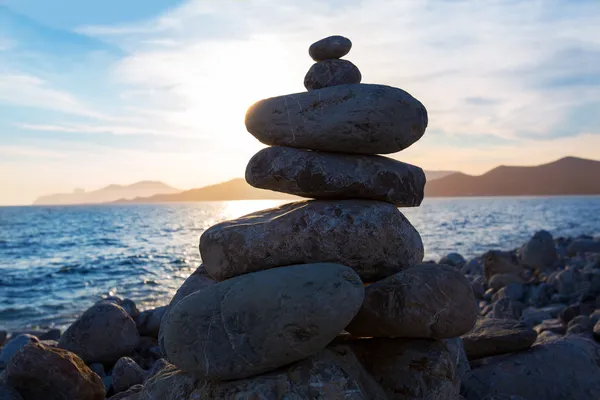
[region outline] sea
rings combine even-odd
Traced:
[[[198,247],[200,235],[211,225],[262,209],[277,206],[283,201],[244,201],[119,205],[0,207],[0,329],[12,331],[36,328],[66,327],[86,309],[103,296],[114,295],[134,300],[140,310],[167,304],[180,285],[201,263]],[[425,247],[425,259],[436,261],[449,252],[458,252],[466,258],[475,257],[491,249],[509,250],[521,246],[536,230],[546,229],[555,236],[600,235],[600,196],[576,197],[551,197],[439,198],[425,199],[421,207],[400,209],[421,234]]]

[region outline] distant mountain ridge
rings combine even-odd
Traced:
[[[113,184],[97,190],[86,192],[80,189],[76,189],[71,193],[53,194],[51,195],[38,197],[33,203],[33,205],[63,205],[86,204],[91,204],[111,202],[121,199],[129,199],[153,196],[157,194],[175,194],[180,192],[180,190],[158,181],[142,181],[129,185],[119,185]]]
[[[479,176],[474,176],[461,173],[455,173],[427,183],[425,189],[425,197],[485,196],[542,196],[565,195],[593,195],[600,194],[600,161],[571,157],[566,157],[556,161],[536,166],[499,166]]]

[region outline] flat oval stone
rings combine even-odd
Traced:
[[[200,253],[207,272],[218,281],[251,272],[289,265],[322,262],[338,263],[353,268],[366,283],[389,276],[422,261],[424,250],[420,235],[405,217],[393,205],[384,202],[361,200],[338,200],[334,201],[305,201],[289,203],[279,207],[260,211],[239,218],[214,225],[203,233],[200,239]]]
[[[315,61],[322,61],[328,59],[338,59],[348,54],[352,47],[352,43],[348,38],[337,35],[330,36],[313,43],[309,48],[309,56]]]
[[[330,59],[332,60],[326,60],[313,64],[305,76],[304,83],[305,88],[310,91],[327,87],[349,84],[360,84],[362,77],[360,71],[354,64],[346,60]]]
[[[536,331],[524,324],[515,320],[487,318],[489,319],[478,320],[472,331],[463,336],[463,342],[467,358],[471,360],[496,355],[515,352],[527,349],[532,346],[537,337]]]
[[[247,130],[264,144],[275,145],[324,151],[366,154],[390,154],[405,149],[420,139],[425,132],[428,121],[427,111],[421,103],[406,92],[400,89],[382,85],[364,84],[336,86],[300,93],[275,97],[259,101],[250,107],[246,115],[245,122]]]
[[[363,285],[357,274],[351,269],[342,265],[322,263],[284,267],[245,275],[224,281],[187,296],[172,308],[164,324],[164,344],[168,357],[175,365],[201,379],[216,380],[240,379],[265,372],[305,358],[325,348],[357,313],[364,296]]]
[[[345,330],[352,334],[363,337],[379,337],[398,338],[402,337],[443,339],[457,337],[470,331],[476,322],[478,311],[477,304],[468,280],[458,271],[451,266],[432,264],[422,264],[402,271],[390,277],[370,285],[365,290],[365,301],[358,314]]]
[[[426,179],[422,168],[381,156],[361,155],[319,152],[283,147],[270,147],[260,151],[250,160],[246,169],[246,180],[251,186],[305,197],[321,199],[369,199],[389,202],[399,207],[419,206],[423,199]]]

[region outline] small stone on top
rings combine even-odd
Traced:
[[[358,68],[352,63],[350,61],[337,59],[328,59],[314,64],[307,73],[304,80],[304,85],[307,90],[311,90],[320,89],[326,87],[348,84],[357,84],[361,82],[362,77]]]
[[[335,36],[331,36],[320,40],[312,44],[309,49],[309,54],[313,60],[317,62],[329,59],[338,59],[348,54],[352,46],[352,43],[349,39],[342,36],[337,35]]]

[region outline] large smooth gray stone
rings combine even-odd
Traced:
[[[326,153],[283,147],[270,147],[260,151],[250,160],[246,169],[246,180],[251,186],[305,197],[321,199],[371,199],[389,202],[399,207],[419,206],[423,199],[426,178],[422,168],[381,156]]]
[[[455,363],[447,346],[442,341],[423,339],[364,339],[350,342],[350,345],[358,358],[368,371],[383,388],[387,395],[389,400],[454,400],[458,398],[460,383]]]
[[[162,322],[166,320],[170,309],[176,305],[180,301],[187,296],[193,293],[213,285],[217,282],[208,275],[203,265],[200,265],[184,282],[177,291],[171,300],[164,313],[160,322],[160,328],[158,334],[158,342],[162,354],[166,356],[166,352],[164,348],[164,336]]]
[[[541,271],[547,270],[555,266],[558,260],[558,256],[555,243],[553,237],[549,232],[543,230],[535,233],[531,239],[525,244],[521,248],[519,253],[520,261],[523,266]]]
[[[312,399],[335,400],[388,400],[382,389],[362,366],[348,346],[331,346],[316,354],[296,363],[265,374],[239,380],[215,382],[202,381],[170,364],[146,382],[140,400],[199,400],[203,399],[220,400],[277,400],[281,399],[292,400]]]
[[[250,107],[247,112],[245,122],[247,130],[264,144],[335,152],[371,154],[385,154],[394,153],[409,147],[423,136],[428,122],[427,111],[421,103],[406,92],[400,89],[383,85],[361,84],[336,86],[261,100]]]
[[[465,351],[468,359],[470,360],[524,350],[532,346],[537,337],[536,331],[524,324],[515,320],[488,318],[489,319],[479,320],[472,331],[462,337]]]
[[[536,345],[525,351],[501,356],[489,357],[475,362],[472,366],[472,375],[466,385],[465,397],[469,400],[479,400],[490,394],[501,393],[508,395],[516,395],[528,399],[560,400],[571,399],[600,399],[600,346],[588,339],[571,336],[570,337],[550,340]]]
[[[288,265],[321,262],[339,263],[353,268],[366,283],[389,276],[422,261],[424,249],[419,234],[406,218],[393,205],[383,202],[360,200],[340,200],[336,201],[305,201],[289,203],[277,208],[263,210],[240,218],[215,225],[204,232],[200,239],[200,252],[205,267],[209,274],[219,281],[243,274]]]
[[[68,350],[78,355],[88,364],[96,362],[107,364],[115,363],[121,357],[131,354],[140,341],[140,337],[135,323],[124,309],[117,305],[109,302],[100,302],[93,306],[81,315],[62,335],[58,343],[58,347]]]
[[[449,266],[433,264],[422,264],[402,271],[390,277],[370,285],[365,289],[365,301],[358,314],[345,330],[356,336],[398,338],[402,337],[419,338],[433,338],[440,339],[457,337],[470,331],[476,322],[478,307],[469,282],[459,271]]]
[[[328,59],[338,59],[348,54],[352,46],[352,42],[348,38],[338,35],[334,35],[322,39],[312,44],[309,48],[309,56],[315,61],[322,61]]]
[[[188,296],[173,307],[163,324],[165,349],[169,358],[175,365],[199,378],[211,380],[239,379],[266,372],[304,358],[321,350],[337,336],[357,313],[364,296],[364,287],[357,274],[350,268],[335,264],[307,264],[273,269],[245,275],[224,281]]]
[[[360,84],[362,76],[358,68],[352,62],[345,60],[331,59],[316,63],[310,68],[305,77],[304,82],[305,88],[310,91],[327,87],[349,84]]]

